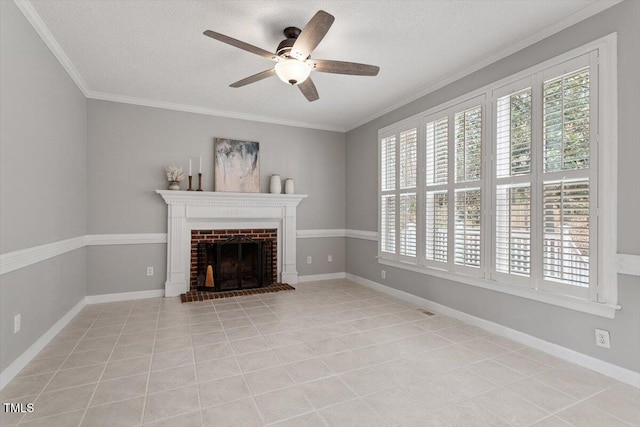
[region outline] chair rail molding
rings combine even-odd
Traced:
[[[85,246],[85,235],[50,243],[1,254],[0,255],[0,275],[2,275],[63,254],[81,248]]]

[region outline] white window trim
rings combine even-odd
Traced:
[[[423,119],[480,96],[491,99],[493,91],[571,59],[597,50],[599,54],[597,79],[598,103],[597,138],[598,178],[597,211],[598,219],[597,242],[598,256],[596,269],[599,297],[599,302],[491,280],[436,268],[432,263],[420,264],[421,252],[415,262],[403,262],[393,255],[382,254],[378,244],[378,262],[382,264],[525,298],[574,310],[612,319],[621,306],[617,304],[617,273],[616,269],[617,235],[617,53],[617,33],[612,33],[556,57],[444,103],[379,130],[379,135],[387,135],[410,123],[420,123],[419,135],[423,134]],[[491,120],[483,128],[483,137],[493,125],[493,105],[483,109],[483,120]],[[487,168],[488,159],[483,164],[483,182],[492,183],[486,177],[494,172]],[[380,213],[380,172],[378,178],[378,213]],[[419,202],[419,218],[424,215],[424,203]],[[492,258],[492,251],[484,251],[483,259]],[[424,166],[424,161],[419,166],[419,180],[425,176],[421,172]],[[483,144],[493,144],[493,137],[483,139]],[[380,145],[378,140],[378,170],[380,167]],[[418,248],[424,247],[424,240],[418,239]],[[484,238],[484,247],[490,247],[491,242]],[[422,191],[419,185],[418,196],[423,199]],[[424,235],[424,230],[419,228],[418,236]],[[491,190],[483,185],[484,194]],[[380,231],[380,214],[378,227]],[[600,141],[606,141],[606,146]]]

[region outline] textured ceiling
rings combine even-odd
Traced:
[[[371,118],[458,73],[505,51],[516,44],[534,40],[535,35],[592,14],[618,2],[585,0],[504,0],[342,1],[66,1],[32,0],[27,6],[48,30],[84,82],[88,97],[107,99],[127,99],[131,102],[152,105],[173,104],[179,108],[329,129],[344,130]],[[331,30],[311,56],[315,58],[342,60],[378,65],[382,69],[377,77],[360,77],[318,73],[311,74],[321,98],[309,104],[296,88],[287,87],[276,76],[235,90],[228,84],[271,67],[270,61],[205,37],[202,31],[210,29],[272,51],[283,38],[282,31],[287,26],[303,27],[318,9],[326,10],[336,18]]]

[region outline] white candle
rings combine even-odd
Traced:
[[[202,173],[202,158],[200,155],[199,162],[199,173]]]
[[[190,157],[189,162],[189,176],[192,176],[192,160]]]

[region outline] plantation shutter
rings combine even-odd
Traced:
[[[448,196],[449,192],[447,188],[449,171],[448,153],[449,149],[449,121],[447,116],[427,123],[425,127],[426,133],[426,225],[425,256],[427,260],[442,263],[448,263]]]
[[[592,221],[593,209],[592,202],[592,175],[590,170],[591,146],[594,137],[591,129],[592,105],[590,81],[590,66],[584,66],[544,80],[543,87],[543,132],[542,217],[543,238],[542,247],[542,271],[543,287],[578,296],[588,296],[594,266],[591,262],[593,241],[595,237]]]
[[[382,191],[394,190],[396,185],[396,145],[395,136],[391,136],[383,139],[381,143],[381,187]]]
[[[457,183],[466,182],[480,181],[481,162],[482,122],[481,106],[478,106],[459,113],[455,114],[455,154],[456,158],[455,163],[455,175]]]
[[[544,278],[582,287],[588,287],[589,283],[589,182],[584,180],[570,182],[564,181],[545,183],[543,192],[544,214],[544,241],[543,270]]]
[[[446,184],[448,179],[448,117],[443,118],[426,124],[426,173],[427,185]]]
[[[448,262],[448,192],[446,191],[439,191],[427,192],[426,205],[426,259],[431,261]]]
[[[501,90],[510,94],[497,98],[495,106],[496,115],[495,160],[496,179],[494,190],[495,216],[495,229],[494,246],[495,272],[530,277],[532,257],[531,227],[532,117],[532,92],[530,87],[515,89],[509,87]],[[510,279],[516,284],[517,279]]]
[[[397,145],[395,136],[389,136],[381,140],[380,151],[381,194],[380,209],[380,251],[390,254],[395,254],[396,250],[396,197],[395,193],[396,183],[396,153]]]
[[[480,189],[471,189],[469,190],[456,190],[455,197],[455,224],[454,233],[455,263],[459,265],[474,267],[480,267],[481,245],[481,228],[480,224],[481,218],[480,193]]]
[[[400,177],[399,190],[400,204],[399,209],[400,213],[399,224],[399,255],[409,257],[415,257],[417,246],[417,201],[416,196],[417,174],[417,158],[418,128],[412,128],[407,130],[400,132],[399,137],[400,144],[399,148],[400,154]]]
[[[458,112],[454,115],[455,179],[455,187],[453,244],[454,248],[454,263],[461,266],[479,268],[481,263],[481,193],[480,187],[482,159],[482,108],[480,105]]]
[[[496,271],[504,273],[521,275],[529,277],[531,261],[531,231],[530,212],[531,188],[528,184],[520,186],[505,185],[496,187]]]
[[[590,142],[590,111],[589,67],[545,82],[543,91],[544,101],[544,172],[551,172],[589,168]]]

